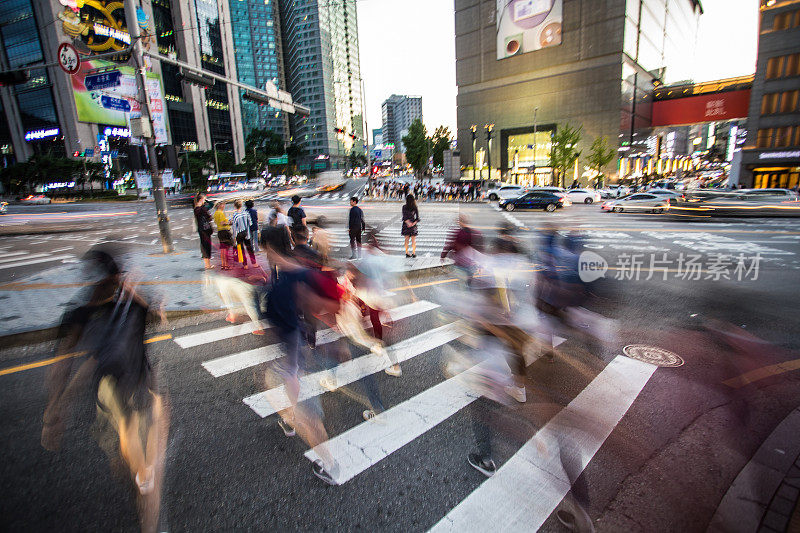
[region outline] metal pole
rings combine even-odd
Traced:
[[[124,0],[124,8],[127,26],[133,46],[132,56],[134,60],[139,97],[144,105],[142,107],[142,120],[144,118],[146,108],[147,120],[152,125],[152,110],[147,89],[145,69],[143,58],[143,48],[140,37],[140,32],[136,12],[136,6],[133,0]],[[155,148],[155,140],[152,136],[152,126],[151,127],[151,136],[145,139],[152,178],[153,193],[162,243],[163,253],[173,253],[173,245],[169,223],[165,194],[161,175],[159,174]]]
[[[491,151],[492,129],[495,124],[486,124],[485,127],[487,131],[487,155],[488,173],[488,177],[491,182],[491,168],[492,170],[491,161]]]
[[[537,137],[536,139],[537,131],[537,118],[538,106],[534,108],[533,127],[533,185],[538,186],[536,178],[536,166],[537,144]]]
[[[470,129],[471,129],[472,146],[473,156],[472,167],[473,165],[473,181],[475,180],[476,154],[476,125],[472,125]]]

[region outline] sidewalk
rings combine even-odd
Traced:
[[[708,532],[762,533],[787,532],[800,532],[800,406],[791,412],[772,432],[740,472],[720,503],[708,528]]]
[[[18,281],[0,284],[0,339],[25,334],[44,333],[58,326],[64,311],[74,305],[80,292],[91,286],[91,281],[87,276],[83,262],[59,266]],[[221,302],[213,290],[206,289],[206,274],[198,252],[180,251],[169,255],[138,252],[128,252],[123,256],[125,268],[133,273],[141,282],[142,289],[155,301],[164,300],[166,311],[174,316],[221,309]],[[453,260],[441,261],[438,257],[409,259],[399,256],[391,256],[393,264],[389,272],[399,275],[415,277],[434,274],[448,269]]]

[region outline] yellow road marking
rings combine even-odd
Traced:
[[[79,357],[84,355],[88,352],[82,351],[62,355],[42,360],[3,369],[0,369],[0,376],[16,373],[27,370],[45,366],[70,358]],[[148,344],[172,339],[171,333],[158,336],[152,337],[144,341],[144,344]]]
[[[800,359],[796,359],[785,362],[767,366],[750,371],[734,378],[723,381],[722,383],[732,388],[740,388],[760,380],[784,373],[800,369]]]

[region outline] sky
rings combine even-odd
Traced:
[[[361,72],[364,81],[368,131],[381,127],[381,103],[392,94],[422,95],[424,122],[430,135],[438,125],[446,125],[454,134],[456,129],[456,106],[454,8],[454,0],[357,0]],[[694,81],[705,81],[750,74],[755,70],[757,44],[758,0],[702,0],[704,13],[701,18],[694,72]]]

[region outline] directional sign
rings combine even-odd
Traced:
[[[99,74],[89,75],[85,77],[84,84],[87,90],[91,91],[113,87],[118,87],[121,83],[121,73],[118,69],[112,71],[104,72]]]
[[[93,149],[88,148],[84,150],[84,156],[87,157],[93,157],[94,155],[94,149]]]
[[[67,74],[72,75],[76,74],[80,69],[81,61],[77,51],[74,46],[68,43],[62,43],[59,47],[57,53],[59,65]]]
[[[110,152],[110,156],[113,158],[117,158],[118,156],[118,150],[111,150]]]
[[[268,164],[273,165],[288,164],[288,155],[281,155],[283,156],[276,157],[272,157],[268,158]]]
[[[130,112],[131,108],[130,103],[125,99],[117,98],[105,95],[101,95],[101,99],[100,102],[102,106],[107,109],[111,109],[126,112]]]
[[[102,150],[100,153],[101,156],[109,156],[111,152],[107,150]]]

